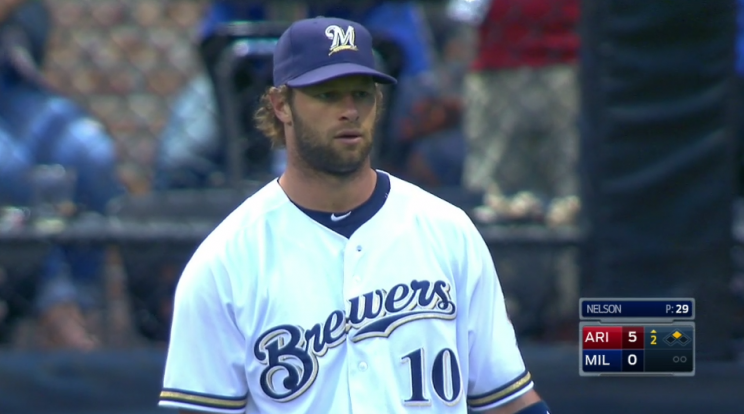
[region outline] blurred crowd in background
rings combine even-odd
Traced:
[[[216,89],[223,75],[218,66],[223,52],[235,44],[225,42],[230,22],[283,22],[318,15],[349,18],[363,23],[378,40],[380,64],[400,80],[394,91],[389,91],[375,155],[378,167],[427,188],[456,188],[479,195],[472,216],[482,224],[527,223],[556,228],[576,225],[581,210],[577,169],[579,98],[578,76],[580,0],[325,1],[321,2],[240,0],[0,0],[0,206],[29,206],[38,203],[43,186],[69,192],[74,214],[106,213],[107,204],[118,196],[168,190],[218,188],[230,185],[226,147],[231,138],[224,115],[225,103]],[[84,312],[102,298],[101,280],[108,258],[102,246],[55,248],[38,279],[32,304],[45,346],[88,350],[101,345],[87,327]],[[250,144],[241,157],[244,179],[264,180],[281,173],[284,153],[256,136],[251,129],[253,105],[272,79],[265,55],[250,56],[260,43],[282,32],[273,31],[246,45],[245,73],[232,80],[239,132]]]
[[[107,202],[124,193],[140,194],[152,191],[226,186],[225,135],[215,86],[220,49],[210,45],[228,22],[289,21],[308,16],[335,16],[361,21],[379,40],[380,65],[399,78],[399,86],[390,95],[379,135],[379,167],[426,187],[460,187],[488,193],[478,214],[483,221],[547,220],[552,225],[571,224],[578,210],[574,167],[577,151],[575,116],[577,109],[576,72],[578,0],[538,1],[460,2],[326,2],[196,1],[15,1],[3,0],[0,65],[0,205],[29,206],[38,202],[40,187],[69,182],[76,210],[105,213]],[[104,249],[60,247],[45,269],[34,301],[47,343],[87,350],[97,345],[86,331],[80,310],[96,300],[104,259]],[[251,134],[251,104],[272,81],[265,61],[250,60],[251,77],[235,87],[248,95],[239,111],[241,132]],[[244,155],[246,178],[281,173],[282,150],[256,144]]]

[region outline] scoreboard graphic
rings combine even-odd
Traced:
[[[646,299],[614,298],[602,299],[586,298],[580,300],[580,352],[579,371],[581,376],[695,376],[695,322],[694,299]]]

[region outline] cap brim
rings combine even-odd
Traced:
[[[365,66],[352,63],[340,63],[322,67],[308,72],[298,77],[287,82],[287,86],[298,88],[310,86],[341,77],[352,76],[369,76],[373,78],[376,83],[387,84],[396,84],[397,80],[393,77]]]

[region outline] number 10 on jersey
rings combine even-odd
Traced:
[[[455,352],[448,348],[443,349],[434,356],[433,361],[427,361],[426,355],[422,347],[402,357],[402,362],[408,365],[409,369],[411,389],[408,397],[404,401],[406,405],[429,405],[429,393],[426,387],[430,384],[434,395],[444,403],[450,405],[455,404],[462,395],[463,385],[460,373],[460,369]]]

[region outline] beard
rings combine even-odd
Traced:
[[[374,130],[364,131],[362,142],[356,146],[349,148],[336,144],[333,132],[328,133],[328,137],[313,128],[299,116],[295,110],[294,115],[294,129],[296,152],[301,161],[312,170],[339,178],[353,176],[363,168],[367,161],[372,149]]]

